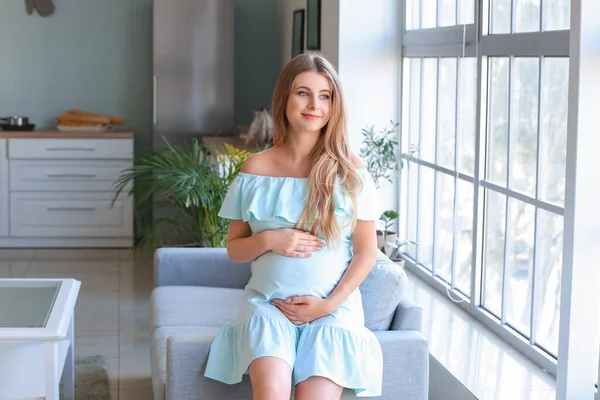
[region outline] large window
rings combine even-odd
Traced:
[[[405,0],[402,74],[402,150],[406,163],[401,180],[402,234],[411,244],[403,248],[409,267],[441,289],[449,288],[455,301],[460,298],[465,308],[545,368],[555,373],[558,343],[565,189],[569,62],[569,0]]]

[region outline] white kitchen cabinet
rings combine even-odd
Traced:
[[[9,187],[8,174],[7,143],[7,139],[0,138],[0,238],[8,236],[9,232]]]
[[[119,197],[111,207],[112,194],[108,193],[34,192],[16,192],[11,194],[11,205],[10,224],[12,237],[87,237],[96,238],[105,237],[110,238],[131,236],[131,229],[133,221],[133,211],[128,200]]]
[[[113,186],[122,171],[133,164],[133,134],[122,132],[86,134],[42,133],[38,132],[24,133],[14,132],[13,138],[4,133],[0,137],[0,225],[0,247],[131,247],[133,243],[133,200],[124,192],[112,203],[114,197]]]
[[[79,139],[63,138],[49,139],[27,138],[15,138],[9,140],[9,159],[52,159],[56,160],[73,159],[102,159],[106,160],[111,159],[131,159],[133,152],[133,141],[124,139],[95,139],[85,138]]]
[[[112,191],[114,183],[118,178],[122,170],[130,166],[132,161],[122,160],[11,160],[10,177],[10,192],[30,191],[35,192],[46,191],[65,192],[108,192]]]

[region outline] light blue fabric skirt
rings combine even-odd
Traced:
[[[250,299],[243,308],[254,308],[254,316],[242,320],[237,319],[222,329],[213,342],[205,374],[206,377],[229,384],[234,384],[241,381],[243,374],[248,373],[248,367],[255,359],[267,356],[279,358],[287,362],[292,371],[292,385],[294,386],[312,376],[324,377],[343,387],[353,389],[358,397],[381,396],[382,376],[382,355],[380,346],[374,334],[364,327],[361,317],[355,314],[355,302],[360,300],[360,294],[357,290],[333,314],[299,326],[294,325],[274,306],[267,302],[260,302]],[[346,318],[355,315],[354,321]]]

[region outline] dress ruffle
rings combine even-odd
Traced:
[[[241,219],[247,223],[251,218],[261,221],[267,221],[275,219],[282,219],[293,224],[299,221],[303,209],[301,205],[306,203],[308,196],[308,182],[307,178],[277,177],[257,175],[240,172],[231,185],[221,208],[219,215],[224,218],[233,219]],[[363,189],[357,194],[358,214],[359,219],[379,219],[379,211],[377,205],[376,192],[373,181],[366,169],[362,168],[358,170],[363,183]],[[350,196],[342,191],[339,184],[335,186],[334,193],[335,214],[339,217],[351,217],[353,212],[353,204]]]
[[[293,372],[293,386],[313,376],[319,376],[327,378],[339,385],[354,390],[358,397],[381,396],[382,380],[382,355],[380,345],[372,332],[365,328],[355,330],[333,325],[322,325],[315,323],[296,326],[288,320],[264,316],[254,316],[240,323],[225,326],[213,341],[205,376],[228,384],[234,384],[241,381],[251,362],[258,358],[267,356],[280,358],[287,362]]]
[[[278,357],[287,362],[290,368],[294,367],[296,356],[295,350],[298,337],[297,327],[288,320],[264,316],[254,316],[234,325],[226,325],[213,340],[205,373],[206,377],[230,384],[240,383],[251,362],[258,358],[266,356]]]
[[[358,331],[332,325],[316,325],[308,324],[300,336],[294,373],[294,384],[298,384],[312,376],[322,376],[345,388],[353,389],[358,397],[381,396],[382,390],[382,354],[380,345],[374,334],[365,327]]]

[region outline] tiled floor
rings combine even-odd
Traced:
[[[0,278],[73,278],[82,281],[81,288],[75,311],[75,354],[80,356],[91,355],[102,355],[106,360],[109,373],[111,392],[111,400],[139,400],[152,399],[149,350],[148,313],[149,296],[153,286],[152,261],[151,257],[132,256],[128,250],[108,249],[104,250],[90,249],[0,249]]]

